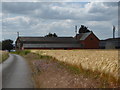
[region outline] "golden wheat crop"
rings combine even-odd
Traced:
[[[75,65],[79,67],[80,66],[82,66],[83,69],[88,69],[94,71],[92,72],[97,71],[98,71],[103,73],[112,75],[114,78],[118,79],[119,75],[118,77],[118,68],[120,71],[120,68],[118,64],[118,50],[30,50],[35,53],[39,53],[43,55],[48,55],[56,58],[57,60],[62,61],[69,64]]]

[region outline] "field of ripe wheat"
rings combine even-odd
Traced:
[[[81,67],[81,65],[83,69],[88,70],[97,71],[101,72],[102,75],[103,73],[112,75],[114,78],[118,79],[119,75],[118,77],[118,70],[120,70],[120,68],[118,64],[118,50],[31,50],[32,52],[37,53],[44,55],[48,55],[54,57],[58,60],[69,64],[76,65],[77,67]]]

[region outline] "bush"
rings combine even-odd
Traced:
[[[10,52],[13,54],[26,55],[31,52],[28,50],[24,50],[22,51]]]
[[[1,63],[6,60],[9,56],[9,53],[4,51],[0,51],[0,63]]]

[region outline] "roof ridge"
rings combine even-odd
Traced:
[[[72,37],[33,37],[35,36],[31,37],[33,36],[28,37],[30,36],[26,37],[28,36],[23,36],[18,38],[74,38]]]

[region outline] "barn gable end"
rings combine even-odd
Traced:
[[[82,48],[89,49],[98,49],[99,47],[99,40],[97,36],[91,31],[89,32],[81,33],[77,34],[75,38],[78,40],[79,40],[80,44],[81,42]]]

